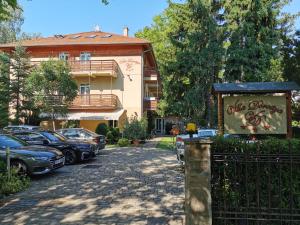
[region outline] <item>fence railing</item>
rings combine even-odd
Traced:
[[[291,146],[287,146],[290,152],[275,149],[268,154],[261,152],[258,144],[255,152],[226,152],[215,150],[211,152],[211,162],[212,178],[211,182],[212,192],[212,214],[213,224],[218,225],[300,225],[300,154],[291,151]]]
[[[98,73],[104,72],[112,74],[113,76],[117,76],[119,73],[119,68],[118,63],[114,60],[69,60],[67,61],[66,61],[69,65],[71,69],[71,72],[75,73],[86,72],[93,72],[95,73],[100,72]],[[32,61],[31,64],[34,65],[38,65],[42,62],[40,61]]]
[[[76,72],[93,71],[99,72],[108,71],[114,74],[117,74],[119,71],[118,65],[116,61],[114,60],[94,60],[82,61],[76,60],[75,60],[68,61],[68,62],[71,68],[72,72]]]
[[[118,107],[118,98],[116,95],[112,94],[90,94],[88,95],[79,95],[75,98],[70,107],[70,109],[93,108],[102,109],[117,109]]]

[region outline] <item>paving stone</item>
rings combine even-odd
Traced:
[[[184,175],[177,162],[175,153],[171,151],[164,151],[153,148],[154,143],[150,143],[149,147],[137,148],[120,148],[104,150],[96,158],[90,162],[76,165],[66,166],[48,175],[36,177],[32,180],[31,187],[25,191],[5,198],[0,201],[0,225],[39,224],[46,224],[50,225],[63,224],[79,225],[84,224],[169,224],[184,224],[183,208],[184,198]]]

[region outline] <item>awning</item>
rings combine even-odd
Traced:
[[[56,117],[57,120],[118,120],[125,110],[124,109],[120,109],[122,110],[119,110],[111,112],[72,112],[68,113],[65,117],[59,116]],[[43,114],[41,114],[40,117],[47,117],[47,115]]]

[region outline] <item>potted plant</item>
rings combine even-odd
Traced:
[[[145,139],[145,138],[147,134],[147,122],[144,118],[140,120],[137,119],[137,117],[133,117],[129,120],[131,121],[127,121],[124,127],[124,133],[123,131],[124,137],[125,137],[132,141],[132,143],[136,146],[138,146],[140,142],[140,140]]]

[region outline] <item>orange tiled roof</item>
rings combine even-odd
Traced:
[[[30,40],[26,40],[22,41],[22,46],[28,47],[33,46],[46,46],[69,45],[94,45],[117,44],[150,44],[150,42],[146,40],[138,38],[133,37],[129,37],[121,35],[97,31],[90,32],[85,32],[73,34],[59,35],[55,35],[51,37],[43,38],[39,38]],[[0,48],[7,47],[14,47],[18,43],[10,43],[6,44],[0,44]]]

